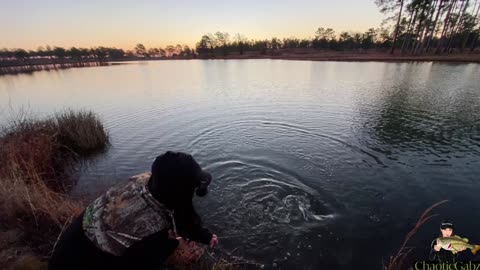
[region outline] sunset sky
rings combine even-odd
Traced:
[[[319,26],[333,28],[337,31],[364,31],[371,27],[379,27],[383,17],[372,0],[340,0],[336,1],[316,0],[291,1],[279,0],[257,0],[231,1],[209,0],[196,1],[176,0],[137,0],[133,1],[93,0],[45,0],[1,0],[0,19],[0,48],[15,48],[34,49],[44,45],[71,47],[111,46],[130,50],[138,43],[142,43],[147,47],[163,47],[170,44],[186,44],[193,47],[203,34],[219,31],[235,34],[240,33],[250,39],[296,37],[301,38],[312,37]]]

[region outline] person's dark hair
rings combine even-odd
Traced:
[[[198,196],[205,196],[207,193],[207,188],[211,181],[211,175],[203,170],[191,155],[185,153],[168,151],[156,158],[152,165],[151,176],[148,186],[149,190],[158,201],[165,204],[171,209],[180,208],[191,203],[195,189]]]

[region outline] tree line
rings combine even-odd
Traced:
[[[236,34],[232,39],[229,33],[223,32],[219,32],[203,35],[201,39],[196,45],[196,51],[200,56],[217,55],[222,55],[226,56],[235,53],[241,55],[253,51],[263,54],[275,54],[288,49],[309,48],[331,50],[358,50],[362,51],[370,49],[383,49],[388,48],[392,45],[389,29],[381,28],[371,28],[362,33],[354,32],[341,32],[338,36],[333,28],[328,28],[320,27],[316,30],[314,38],[305,38],[301,39],[293,37],[280,39],[275,37],[270,39],[255,40],[247,38],[240,34]]]
[[[232,37],[228,32],[217,32],[213,34],[205,34],[196,45],[196,51],[201,55],[207,56],[216,55],[228,55],[234,53],[242,55],[249,51],[259,51],[263,54],[269,53],[274,54],[283,49],[306,48],[343,51],[363,51],[371,49],[384,50],[389,49],[393,55],[396,48],[400,48],[402,54],[412,54],[416,55],[429,53],[444,54],[455,52],[473,51],[477,47],[480,31],[479,27],[480,19],[479,13],[480,7],[480,0],[376,0],[375,2],[381,12],[388,16],[379,28],[371,28],[362,33],[354,32],[342,32],[338,33],[332,28],[319,27],[312,38],[303,39],[291,38],[275,38],[259,40],[250,40],[239,34]]]
[[[319,27],[313,34],[313,38],[275,38],[256,40],[247,38],[243,35],[239,34],[232,36],[228,33],[219,31],[213,34],[204,34],[194,48],[184,45],[169,45],[163,48],[147,48],[142,44],[137,44],[131,51],[109,47],[77,48],[73,47],[68,49],[61,47],[39,47],[36,51],[20,49],[0,49],[0,64],[13,61],[17,63],[32,63],[39,60],[52,63],[77,62],[98,62],[127,59],[174,58],[188,58],[216,56],[225,56],[233,54],[243,55],[248,52],[256,52],[264,55],[268,54],[275,55],[293,49],[309,48],[323,50],[348,51],[365,52],[372,49],[388,51],[393,54],[397,49],[403,54],[419,55],[424,54],[448,54],[454,52],[474,51],[477,46],[480,34],[480,0],[374,0],[381,13],[388,15],[380,28],[371,28],[364,32],[337,32],[331,28]]]
[[[100,61],[112,59],[124,58],[125,52],[121,49],[105,47],[85,48],[79,48],[73,47],[69,49],[66,49],[62,47],[53,47],[47,46],[45,48],[40,46],[37,50],[11,49],[0,49],[0,60],[6,61],[11,60],[15,60],[23,62],[30,60],[48,59],[51,60],[55,59],[57,63],[61,63],[64,60],[68,59],[74,61],[95,60]]]
[[[36,50],[12,49],[0,49],[0,62],[15,62],[28,64],[44,60],[43,62],[56,64],[82,62],[102,62],[106,61],[130,59],[147,58],[156,58],[195,57],[195,51],[188,46],[179,44],[175,46],[171,45],[165,47],[151,48],[147,49],[143,44],[138,43],[133,50],[125,50],[112,47],[104,47],[80,48],[72,47],[68,49],[61,47],[53,46],[40,47]]]
[[[382,13],[390,15],[386,22],[393,22],[392,46],[389,52],[393,54],[396,48],[400,49],[402,53],[415,54],[435,53],[436,54],[446,54],[454,52],[463,52],[467,50],[473,51],[477,45],[480,31],[479,26],[480,16],[479,18],[480,0],[376,0],[376,3]]]
[[[170,45],[163,48],[160,47],[156,48],[151,48],[147,49],[143,44],[139,43],[135,47],[133,51],[128,51],[125,53],[131,55],[133,54],[137,56],[148,58],[159,58],[191,57],[195,57],[196,54],[194,49],[192,49],[187,45],[183,45],[177,44],[176,46]]]

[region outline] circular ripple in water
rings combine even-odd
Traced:
[[[197,207],[208,227],[218,234],[224,246],[227,250],[240,246],[245,247],[246,255],[255,258],[266,256],[270,258],[276,249],[289,247],[300,238],[303,233],[310,232],[323,227],[333,221],[338,214],[334,201],[326,192],[314,190],[302,183],[301,177],[286,168],[281,160],[277,162],[259,162],[264,158],[237,158],[226,161],[218,161],[208,166],[207,170],[215,172],[215,178],[209,196],[205,199],[196,200]]]
[[[242,194],[242,199],[230,214],[234,219],[247,217],[244,221],[248,227],[271,229],[272,224],[277,226],[286,225],[289,227],[303,228],[320,222],[327,218],[333,218],[331,211],[309,192],[299,187],[281,182],[271,179],[258,179],[236,187]]]

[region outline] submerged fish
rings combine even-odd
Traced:
[[[444,249],[450,251],[454,254],[465,249],[471,249],[472,254],[475,255],[480,249],[480,245],[469,244],[467,238],[462,238],[458,236],[453,236],[449,237],[443,237],[437,238],[437,245],[439,245]]]

